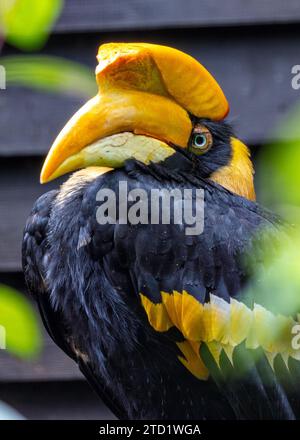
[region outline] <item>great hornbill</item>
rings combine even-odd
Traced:
[[[278,218],[255,202],[252,165],[247,147],[233,135],[232,127],[224,121],[229,109],[227,101],[217,82],[203,66],[190,56],[172,48],[144,43],[114,43],[100,46],[96,74],[99,92],[74,115],[56,139],[46,159],[41,175],[42,184],[77,169],[60,188],[46,193],[37,200],[26,224],[23,243],[23,265],[27,285],[37,302],[46,328],[56,344],[75,361],[92,386],[118,417],[137,419],[216,419],[295,418],[300,414],[298,396],[283,378],[293,368],[295,378],[300,376],[296,366],[300,351],[290,346],[291,327],[296,322],[291,317],[277,316],[258,304],[247,302],[243,294],[249,275],[246,255],[259,262],[264,240],[261,231],[267,229],[275,237],[281,225]],[[200,189],[204,191],[204,227],[201,233],[187,235],[184,222],[125,222],[117,208],[114,219],[108,216],[106,222],[98,222],[99,190],[108,188],[121,200],[119,182],[126,182],[128,190],[144,189],[148,195],[153,190]],[[134,205],[130,200],[127,209]],[[273,329],[285,329],[280,333]]]

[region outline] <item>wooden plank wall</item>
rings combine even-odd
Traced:
[[[265,142],[277,136],[287,140],[290,134],[285,132],[274,135],[274,128],[287,114],[300,97],[300,92],[291,88],[291,67],[300,63],[300,8],[299,1],[264,0],[248,2],[241,0],[229,0],[225,2],[218,0],[101,0],[66,0],[64,10],[54,29],[53,33],[41,54],[60,56],[83,63],[93,70],[96,64],[95,55],[99,44],[111,41],[146,41],[170,45],[186,51],[200,60],[214,75],[223,87],[231,105],[230,119],[239,136],[249,144],[254,152]],[[78,98],[34,91],[18,87],[9,87],[6,91],[0,89],[0,281],[24,289],[20,260],[20,251],[22,231],[26,218],[35,199],[46,190],[58,186],[58,181],[42,187],[37,182],[43,158],[56,135],[66,121],[84,101]],[[0,352],[0,382],[19,382],[79,380],[81,376],[71,362],[45,337],[45,347],[43,355],[36,363],[26,365]],[[15,49],[5,45],[3,55],[17,54]]]
[[[297,0],[290,0],[286,2],[279,0],[265,0],[244,2],[244,0],[228,0],[223,2],[219,0],[163,0],[153,0],[149,1],[137,0],[100,0],[69,0],[55,28],[58,31],[65,32],[82,31],[86,32],[93,31],[122,30],[127,29],[131,30],[136,29],[140,30],[147,29],[160,29],[184,27],[188,28],[195,27],[206,27],[244,25],[271,24],[298,22],[300,15],[299,4]]]

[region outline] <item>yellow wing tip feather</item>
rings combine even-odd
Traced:
[[[233,354],[236,347],[244,342],[247,349],[254,350],[258,347],[262,348],[272,369],[274,369],[274,361],[277,355],[281,356],[288,369],[289,357],[300,360],[300,351],[292,348],[292,327],[299,324],[290,317],[274,314],[258,304],[254,304],[252,310],[243,303],[231,298],[230,303],[212,294],[208,303],[202,304],[186,291],[181,292],[175,291],[171,292],[161,292],[161,302],[156,304],[141,293],[141,300],[151,326],[160,333],[175,327],[181,332],[185,339],[183,343],[177,343],[184,357],[179,357],[180,360],[190,372],[200,379],[205,379],[207,371],[199,352],[200,345],[205,342],[219,367],[220,355],[223,349],[233,365]]]

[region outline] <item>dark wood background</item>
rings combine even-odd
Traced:
[[[214,75],[221,85],[231,104],[230,120],[233,124],[239,137],[249,144],[255,156],[265,142],[279,138],[288,139],[290,134],[285,132],[273,134],[278,122],[283,119],[300,97],[300,91],[293,90],[291,69],[293,65],[300,64],[300,0],[255,0],[247,2],[243,0],[113,0],[66,0],[64,10],[41,54],[55,55],[78,61],[94,69],[96,62],[95,55],[99,44],[111,41],[146,41],[174,46],[187,52],[199,59]],[[39,172],[45,155],[57,133],[83,102],[78,98],[34,91],[26,88],[10,87],[0,93],[0,281],[15,286],[24,291],[23,277],[21,273],[20,252],[22,230],[27,216],[35,199],[50,188],[58,186],[58,182],[43,186],[39,186]],[[54,345],[45,334],[45,344],[42,356],[36,363],[25,363],[9,357],[5,352],[0,352],[0,397],[13,405],[29,418],[93,418],[110,417],[109,413],[88,388],[77,369]],[[5,45],[3,55],[18,53],[15,49]]]

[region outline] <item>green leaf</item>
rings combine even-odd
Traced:
[[[290,221],[300,223],[300,174],[299,170],[300,156],[300,107],[299,103],[290,113],[287,118],[280,123],[278,129],[276,130],[275,137],[279,138],[278,134],[285,134],[286,140],[275,142],[270,145],[264,146],[259,158],[259,181],[258,186],[260,190],[260,198],[264,204],[268,205],[273,209],[277,209],[283,216],[290,219]]]
[[[37,50],[43,46],[48,36],[54,22],[61,12],[63,4],[62,0],[1,0],[0,10],[1,20],[1,24],[7,41],[11,44],[23,50]]]
[[[33,308],[23,295],[8,286],[0,285],[0,342],[2,346],[6,344],[6,349],[13,354],[25,358],[30,358],[37,355],[41,347],[41,333]]]
[[[43,56],[24,56],[14,56],[4,57],[0,59],[0,64],[3,65],[6,71],[6,79],[7,85],[17,85],[54,92],[62,93],[80,97],[89,98],[97,92],[95,77],[92,70],[78,63],[66,60],[62,58]]]
[[[297,229],[291,229],[288,234],[277,232],[276,252],[269,247],[265,247],[263,252],[256,256],[258,262],[264,261],[264,264],[259,263],[255,269],[254,276],[243,295],[244,300],[247,298],[250,304],[257,303],[276,314],[281,314],[295,317],[300,311],[300,273],[299,269],[300,253],[300,231]]]

